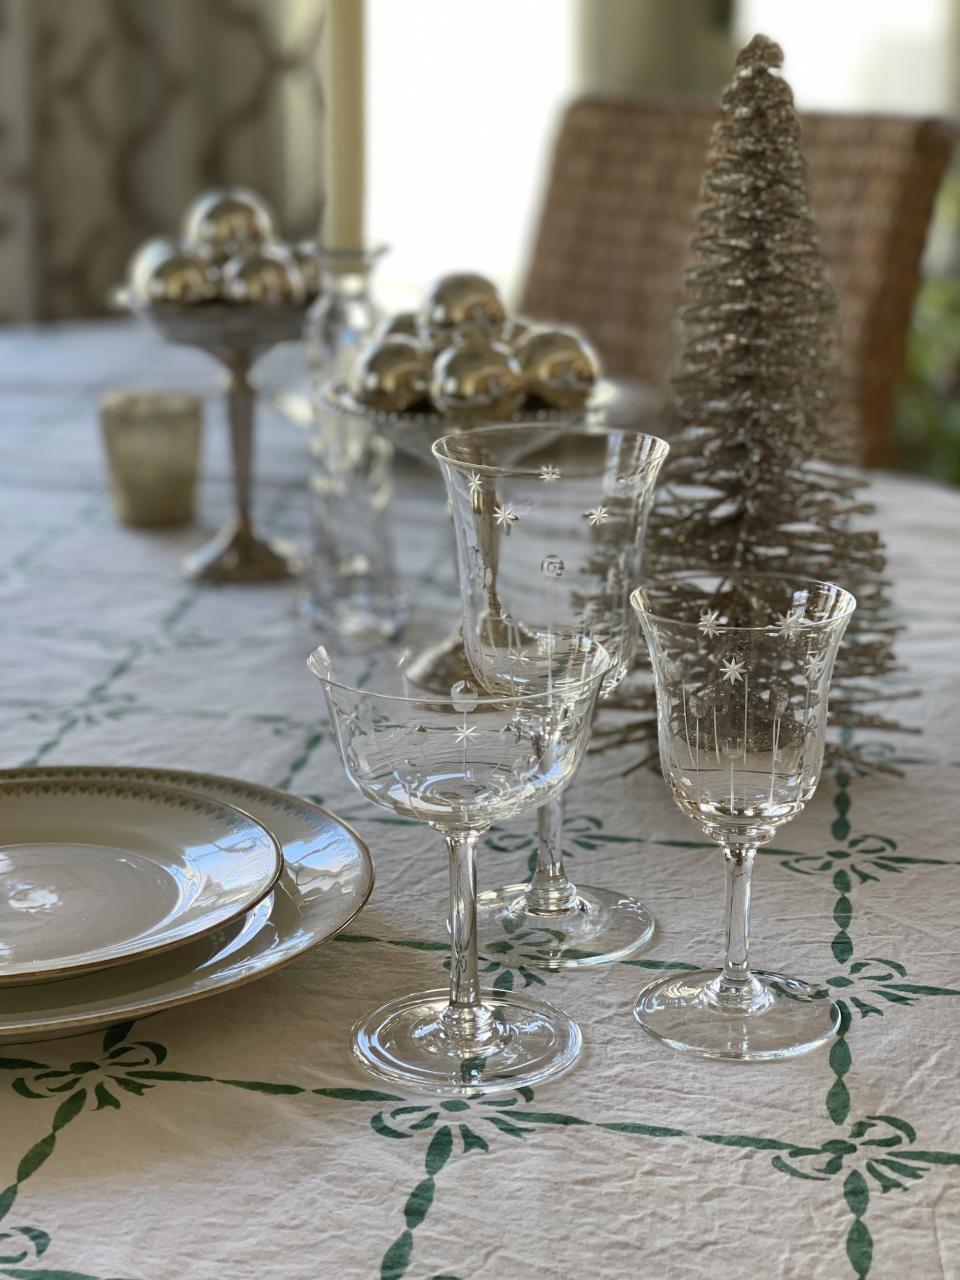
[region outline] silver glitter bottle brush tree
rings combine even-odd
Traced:
[[[683,282],[680,350],[672,387],[676,432],[647,534],[646,570],[649,576],[693,569],[799,574],[840,582],[854,592],[860,605],[836,665],[831,708],[833,725],[846,729],[896,731],[903,727],[872,704],[906,695],[885,679],[898,670],[893,647],[898,627],[891,615],[883,540],[867,523],[875,508],[862,497],[866,482],[852,467],[857,453],[837,373],[836,298],[811,211],[800,123],[789,86],[779,71],[783,52],[772,40],[757,34],[740,54],[711,138],[689,265]],[[656,757],[656,713],[653,689],[621,693],[620,704],[634,713],[629,722],[598,727],[594,735],[601,749],[635,742],[645,747],[635,767]],[[865,762],[855,747],[833,742],[829,755]]]

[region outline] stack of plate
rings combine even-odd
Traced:
[[[166,769],[87,767],[0,770],[0,1041],[25,1041],[66,1036],[149,1014],[246,983],[285,963],[342,929],[364,905],[374,885],[369,851],[352,830],[333,815],[295,796],[230,778]]]

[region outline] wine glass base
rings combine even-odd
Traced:
[[[721,971],[714,969],[673,974],[640,990],[634,1009],[635,1018],[646,1031],[678,1050],[713,1059],[744,1061],[766,1061],[792,1057],[817,1049],[837,1038],[841,1013],[824,989],[778,973],[752,972],[753,995],[748,1008],[737,1008],[717,999],[715,985]]]
[[[567,1069],[576,1059],[583,1043],[577,1022],[549,1003],[513,993],[481,992],[483,1002],[496,1021],[490,1045],[471,1053],[449,1038],[440,1019],[450,998],[446,989],[404,996],[377,1009],[354,1027],[351,1046],[355,1060],[367,1071],[381,1079],[421,1093],[450,1097],[471,1097],[509,1091],[544,1081]]]
[[[192,580],[223,584],[264,582],[288,579],[297,575],[299,568],[295,549],[292,545],[266,541],[255,534],[248,524],[231,521],[216,534],[213,539],[184,562],[184,574]]]
[[[555,971],[609,964],[629,957],[650,942],[655,928],[654,916],[640,901],[616,892],[577,884],[577,906],[558,912],[535,912],[525,909],[530,884],[518,884],[478,894],[478,935],[480,952],[488,952],[492,943],[511,942],[510,960],[513,965]]]

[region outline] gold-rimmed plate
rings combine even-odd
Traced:
[[[373,866],[367,847],[345,823],[317,806],[286,793],[227,777],[163,769],[56,766],[44,769],[0,770],[0,781],[122,784],[139,783],[184,789],[241,807],[274,834],[283,851],[284,868],[272,892],[240,919],[175,950],[116,967],[29,987],[7,987],[0,1005],[0,1042],[23,1042],[64,1037],[102,1028],[118,1021],[139,1018],[245,984],[285,964],[345,928],[365,904],[374,886]]]
[[[266,827],[228,801],[138,780],[41,777],[0,780],[0,984],[43,982],[115,965],[182,945],[245,914],[270,892],[283,867],[280,846]]]

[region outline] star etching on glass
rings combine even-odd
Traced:
[[[519,518],[510,506],[496,506],[494,510],[494,516],[496,524],[503,529],[508,536],[512,526]]]
[[[732,686],[741,681],[745,670],[745,661],[732,657],[721,662],[721,669],[723,673],[723,680],[729,682]]]
[[[477,724],[469,725],[464,724],[462,728],[458,730],[455,740],[456,744],[465,744],[472,739],[478,730]]]
[[[352,710],[342,716],[343,722],[350,732],[351,736],[363,736],[365,733],[359,715],[356,710]]]
[[[697,625],[699,630],[706,636],[712,638],[719,632],[719,610],[707,610],[701,614]]]
[[[775,634],[788,638],[793,638],[799,633],[801,626],[801,620],[794,612],[786,612],[777,616],[773,629]]]
[[[482,479],[478,473],[472,473],[469,483],[469,494],[473,507],[476,508],[480,497],[482,493]]]
[[[816,654],[810,654],[806,659],[804,665],[804,673],[807,679],[811,683],[816,683],[823,673],[825,666],[825,659]]]
[[[595,527],[606,523],[609,519],[609,513],[606,507],[600,505],[584,513],[584,518],[588,519],[591,525]]]
[[[558,468],[551,464],[545,464],[539,468],[539,479],[545,483],[552,483],[561,480],[561,474]]]

